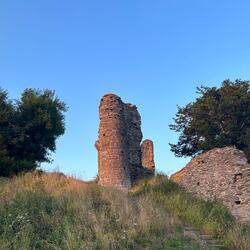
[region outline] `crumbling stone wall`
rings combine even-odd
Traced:
[[[142,166],[141,154],[141,148],[140,144],[142,139],[141,124],[141,118],[136,106],[131,104],[126,104],[122,102],[121,98],[113,94],[106,94],[101,100],[99,108],[100,121],[98,141],[96,142],[96,146],[98,153],[98,176],[99,184],[105,186],[111,186],[123,189],[131,187],[132,183],[146,175],[154,173],[152,171]]]
[[[188,163],[186,167],[171,176],[172,180],[177,182],[183,186],[189,191],[208,199],[217,199],[222,201],[231,211],[234,216],[240,221],[250,223],[250,164],[247,163],[247,160],[243,152],[231,147],[226,147],[224,148],[219,148],[211,150],[196,157]]]
[[[124,131],[127,142],[126,149],[125,149],[128,153],[127,165],[129,166],[130,171],[130,175],[131,181],[132,183],[138,179],[139,179],[139,174],[140,176],[139,170],[141,167],[141,154],[140,145],[143,136],[141,130],[141,118],[136,106],[131,104],[124,104],[124,111],[126,130]]]
[[[155,171],[154,153],[153,143],[152,141],[147,139],[142,142],[141,146],[142,158],[141,156],[142,162],[142,166],[146,168],[147,168],[153,172]]]

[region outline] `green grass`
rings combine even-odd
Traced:
[[[154,179],[140,182],[132,191],[132,195],[137,197],[147,194],[153,201],[162,206],[170,213],[178,217],[182,221],[199,229],[203,232],[210,235],[214,238],[217,239],[229,249],[250,249],[250,225],[239,225],[229,211],[222,203],[214,201],[206,201],[200,198],[198,198],[188,193],[177,184],[167,179],[163,176],[156,176]]]
[[[183,227],[185,223],[193,223],[198,227],[211,232],[216,237],[221,238],[222,232],[226,232],[229,248],[234,249],[234,240],[237,235],[238,249],[246,249],[241,241],[246,236],[244,231],[231,231],[231,225],[237,226],[231,216],[224,207],[219,204],[209,203],[190,197],[181,189],[173,183],[161,177],[139,183],[129,194],[116,190],[100,187],[93,183],[89,184],[58,174],[47,174],[29,173],[11,180],[0,180],[0,249],[70,249],[154,249],[183,249],[192,250],[204,249],[195,241],[183,236]],[[224,221],[227,222],[223,228]],[[196,203],[191,207],[192,202]]]

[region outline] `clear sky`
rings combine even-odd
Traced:
[[[59,97],[69,105],[69,110],[66,114],[66,133],[58,140],[56,153],[52,155],[54,163],[42,165],[46,169],[56,169],[68,174],[87,179],[97,175],[97,155],[94,144],[98,134],[98,107],[101,96],[108,92],[117,93],[124,101],[136,104],[142,117],[142,126],[144,137],[152,139],[155,144],[155,157],[157,169],[168,174],[175,172],[185,165],[187,158],[176,158],[170,150],[168,142],[176,142],[178,135],[168,129],[177,110],[176,105],[184,105],[196,98],[195,89],[197,85],[218,86],[225,79],[250,79],[250,0],[244,0],[104,0],[56,0],[0,0],[0,86],[8,90],[11,98],[17,98],[26,87],[54,89]]]

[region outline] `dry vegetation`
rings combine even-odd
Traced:
[[[20,176],[9,179],[5,178],[0,179],[0,202],[5,202],[9,201],[14,198],[17,193],[24,192],[35,192],[38,190],[43,190],[47,193],[53,195],[60,195],[66,192],[74,191],[75,192],[81,192],[87,187],[87,183],[76,179],[71,177],[65,176],[64,174],[55,172],[53,173],[45,173],[36,171],[34,172],[30,172]]]
[[[0,179],[0,249],[102,249],[216,249],[203,246],[199,246],[197,242],[183,236],[183,222],[189,220],[180,212],[181,206],[179,189],[163,177],[157,177],[148,181],[142,181],[128,194],[116,190],[100,187],[93,183],[86,183],[57,173],[49,174],[34,172],[11,179]],[[237,249],[246,249],[247,242],[239,245]],[[197,213],[197,217],[201,219],[201,212],[198,208],[193,212]],[[190,215],[190,204],[186,201],[186,209]],[[179,209],[171,209],[174,203]],[[245,235],[241,235],[237,242],[241,241]],[[233,249],[233,245],[232,240],[228,247]],[[239,234],[231,235],[231,237],[239,237]],[[217,227],[218,221],[213,221]],[[174,200],[174,192],[177,198]],[[217,217],[210,217],[214,220]],[[170,202],[166,203],[169,198]]]

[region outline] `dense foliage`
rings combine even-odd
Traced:
[[[49,90],[42,91],[30,89],[26,89],[23,93],[19,101],[10,100],[6,91],[1,89],[0,90],[0,176],[9,176],[22,171],[27,171],[35,168],[42,162],[50,162],[49,153],[55,151],[55,142],[58,137],[63,134],[65,129],[64,122],[64,112],[67,110],[65,104],[58,99],[53,91]]]
[[[188,104],[184,107],[178,107],[178,111],[174,120],[174,124],[170,125],[170,128],[180,134],[177,144],[170,144],[172,150],[176,156],[193,156],[216,147],[233,146],[244,151],[250,161],[250,86],[249,81],[237,80],[233,82],[229,80],[225,80],[220,88],[213,87],[211,88],[202,86],[197,89],[197,93],[200,95],[195,101]]]

